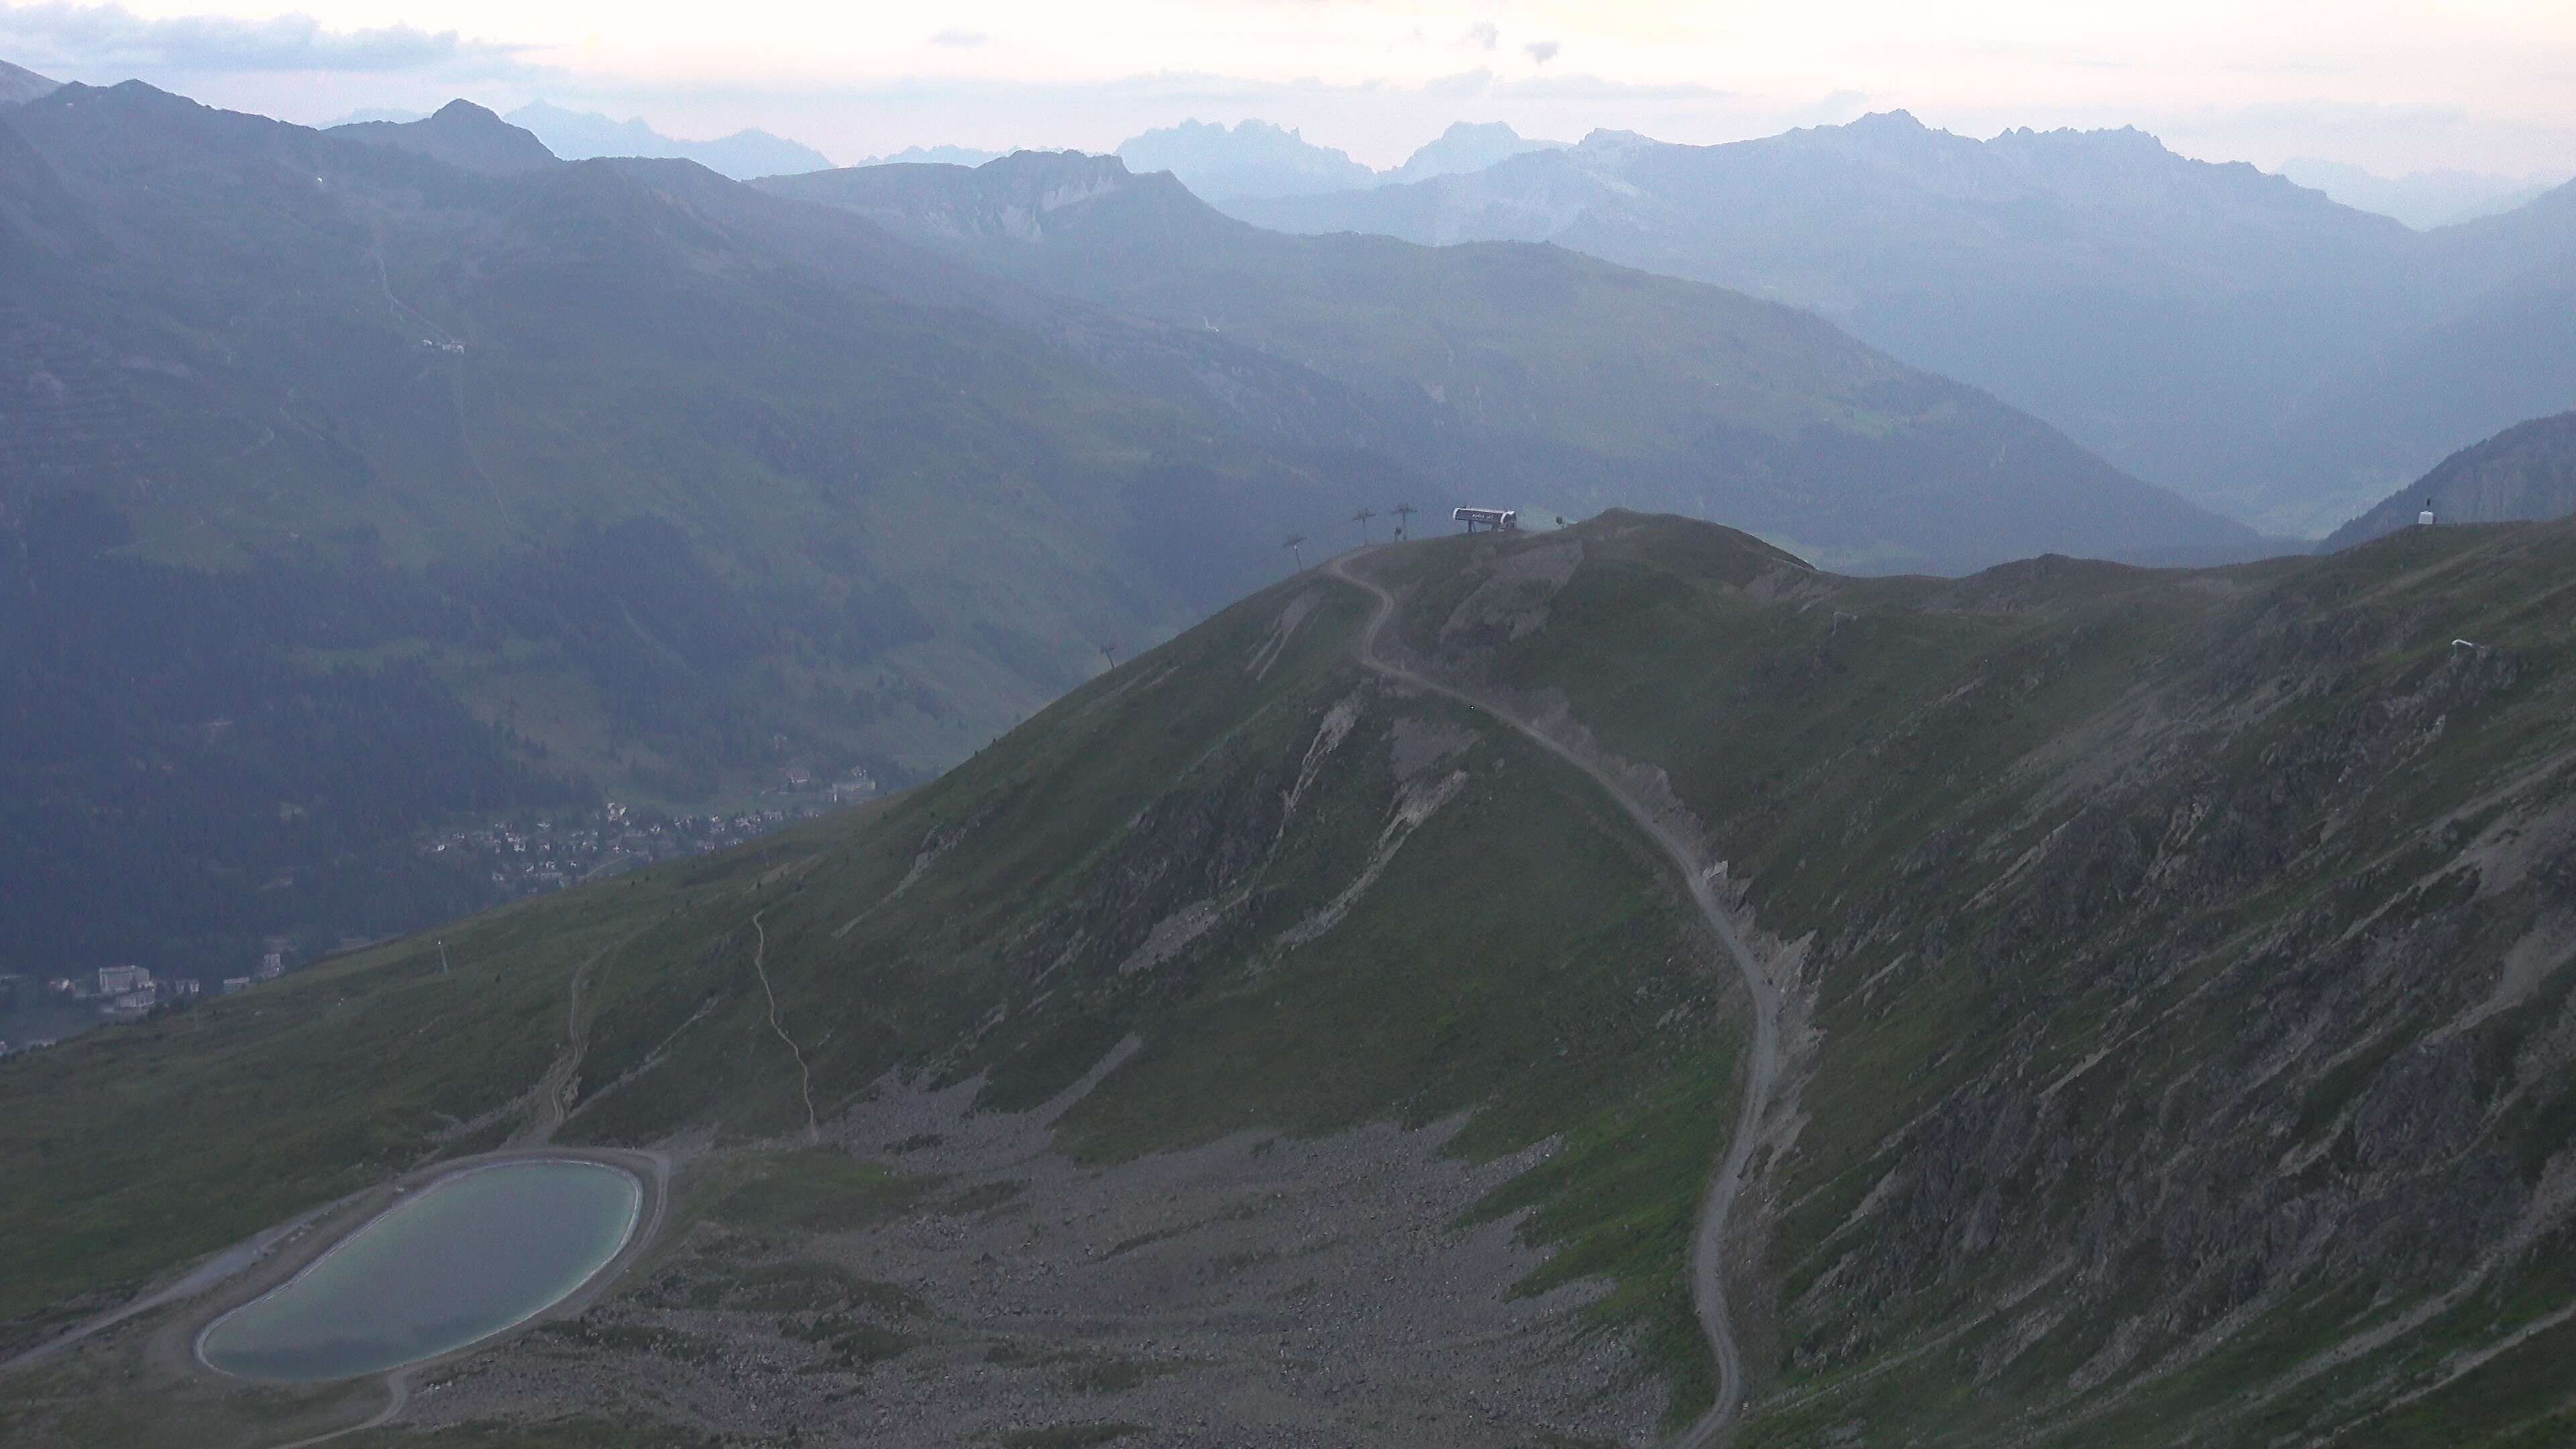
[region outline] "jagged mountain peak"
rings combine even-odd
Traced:
[[[1896,134],[1928,132],[1933,128],[1927,126],[1908,109],[1899,108],[1886,111],[1868,113],[1846,125],[1843,129],[1861,134],[1883,133]]]
[[[1508,122],[1496,121],[1480,123],[1461,121],[1452,123],[1440,136],[1418,148],[1402,165],[1381,178],[1391,182],[1406,182],[1441,176],[1471,173],[1530,152],[1564,150],[1567,143],[1523,138]]]
[[[1371,185],[1378,174],[1343,151],[1307,141],[1298,129],[1258,119],[1246,119],[1232,126],[1193,119],[1138,135],[1121,144],[1116,151],[1137,172],[1170,171],[1195,193],[1212,198],[1235,196],[1264,197],[1320,193]]]

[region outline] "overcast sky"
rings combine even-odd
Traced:
[[[2576,173],[2576,0],[1705,0],[1504,0],[956,0],[940,5],[733,0],[717,7],[660,0],[323,0],[284,14],[254,0],[0,3],[0,57],[61,79],[101,83],[134,77],[220,105],[316,124],[367,106],[425,110],[459,94],[504,111],[530,99],[645,118],[669,134],[702,137],[759,125],[849,161],[915,144],[1110,146],[1139,130],[1184,119],[1271,118],[1374,165],[1391,165],[1453,120],[1507,120],[1527,134],[1565,139],[1605,126],[1687,143],[1735,139],[1902,106],[1931,124],[1982,137],[2012,126],[2142,126],[2189,155],[2273,165],[2302,154],[2350,162],[2387,174],[2442,167],[2515,175]]]

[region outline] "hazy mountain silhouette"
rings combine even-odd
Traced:
[[[1982,142],[1933,130],[1900,112],[1725,146],[1676,146],[1622,133],[1596,133],[1574,149],[1517,156],[1471,175],[1322,196],[1233,204],[1239,216],[1299,231],[1367,230],[1433,244],[1478,239],[1547,240],[1643,269],[1705,280],[1817,310],[1906,361],[1990,389],[2144,478],[2268,527],[2321,531],[2456,448],[2512,420],[2576,400],[2554,283],[2529,281],[2575,234],[2545,198],[2509,216],[2423,234],[2244,165],[2192,162],[2137,131],[2009,133]],[[2501,417],[2470,404],[2490,398],[2512,410]]]
[[[1122,143],[1114,153],[1138,173],[1170,171],[1196,194],[1212,197],[1270,198],[1302,195],[1371,184],[1377,173],[1340,151],[1306,142],[1297,131],[1260,120],[1244,120],[1233,126],[1189,120],[1175,126],[1150,130]]]
[[[862,159],[851,164],[862,166],[904,164],[946,164],[972,166],[981,165],[1006,153],[982,150],[978,148],[949,145],[910,146],[901,151]]]
[[[2507,212],[2543,195],[2558,183],[2448,169],[2386,177],[2347,163],[2304,157],[2283,162],[2278,173],[2300,185],[2323,191],[2342,204],[2392,217],[2421,231]]]
[[[1566,149],[1571,143],[1523,138],[1506,122],[1454,123],[1442,135],[1418,148],[1403,164],[1378,176],[1379,182],[1412,182],[1447,175],[1472,173],[1528,152]]]
[[[1135,175],[1116,158],[1029,151],[974,169],[929,166],[855,169],[762,182],[764,190],[839,205],[993,272],[1123,313],[1208,331],[1313,368],[1394,407],[1424,408],[1430,436],[1472,449],[1483,439],[1520,440],[1460,475],[1497,492],[1579,515],[1603,506],[1647,506],[1722,519],[1855,568],[1954,570],[2044,549],[2162,559],[2245,555],[2260,549],[2254,535],[2122,475],[2039,423],[1969,388],[1901,366],[1798,309],[1610,266],[1556,248],[1498,245],[1435,249],[1364,236],[1293,237],[1223,217],[1167,174]]]
[[[708,141],[681,140],[664,135],[637,117],[620,122],[594,112],[577,112],[538,101],[512,111],[506,120],[531,132],[555,154],[566,159],[630,157],[692,160],[722,175],[738,179],[816,170],[833,164],[822,153],[800,143],[753,128]]]

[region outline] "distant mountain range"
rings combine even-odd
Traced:
[[[689,141],[666,136],[638,117],[619,122],[596,112],[576,112],[539,101],[510,112],[506,120],[539,141],[551,157],[566,160],[625,157],[692,160],[734,180],[815,170],[831,167],[830,158],[808,146],[752,128],[710,141]],[[357,126],[410,124],[427,118],[416,112],[377,108],[351,113],[328,129],[347,131]]]
[[[2280,166],[2280,174],[2301,185],[2322,191],[2344,205],[2393,217],[2421,231],[2504,213],[2537,198],[2567,179],[2518,178],[2451,170],[2412,173],[2399,177],[2383,177],[2357,166],[2314,158],[2295,158]]]
[[[1523,153],[1564,148],[1568,143],[1524,139],[1506,123],[1458,123],[1414,152],[1401,166],[1379,173],[1342,152],[1306,141],[1297,131],[1259,120],[1243,120],[1231,127],[1192,120],[1173,127],[1149,131],[1120,145],[1114,153],[1136,173],[1171,171],[1190,191],[1220,205],[1313,195],[1478,171]],[[972,157],[941,158],[908,154],[898,159],[954,159],[963,164],[981,164]]]
[[[1339,150],[1307,143],[1297,131],[1258,120],[1242,120],[1233,127],[1191,120],[1172,127],[1150,130],[1119,145],[1115,154],[1135,173],[1171,172],[1193,191],[1208,198],[1257,199],[1307,195],[1369,185],[1376,181],[1376,172]]]
[[[2321,534],[2458,447],[2521,418],[2576,403],[2576,313],[2566,281],[2576,242],[2576,192],[2564,187],[2509,214],[2423,234],[2243,165],[2191,162],[2139,132],[2011,131],[1982,142],[1931,129],[1899,112],[1732,145],[1694,147],[1599,131],[1574,148],[1518,155],[1471,174],[1311,196],[1229,202],[1235,215],[1291,232],[1370,231],[1430,244],[1493,239],[1552,242],[1645,270],[1704,280],[1818,311],[1906,361],[1991,389],[2136,474],[2270,529]]]
[[[830,159],[811,147],[754,128],[703,142],[667,137],[636,117],[620,123],[596,112],[576,112],[539,101],[508,112],[507,120],[533,134],[558,156],[571,161],[605,156],[691,160],[734,180],[810,171],[832,166]]]
[[[1900,365],[1797,309],[1606,265],[1557,248],[1499,245],[1431,248],[1360,236],[1294,237],[1224,217],[1167,174],[1136,175],[1118,158],[1027,151],[980,167],[859,168],[763,181],[761,190],[851,210],[923,246],[1020,283],[1158,324],[1195,328],[1312,370],[1420,420],[1426,470],[1457,473],[1459,488],[1580,516],[1608,506],[1641,506],[1725,519],[1845,568],[1952,571],[2047,549],[2160,560],[2249,556],[2263,549],[2257,536],[2120,474],[2045,427],[1980,393]]]
[[[938,164],[978,166],[1008,153],[988,151],[970,147],[940,145],[927,147],[917,146],[909,147],[899,152],[865,158],[852,164],[860,166],[899,164]]]
[[[2451,456],[2431,472],[2336,531],[2322,546],[2327,551],[2340,550],[2414,526],[2421,512],[2431,509],[2440,525],[2550,520],[2576,513],[2576,411],[2527,421]]]
[[[1194,121],[1147,132],[1121,144],[1114,153],[1138,174],[1168,170],[1193,192],[1209,199],[1287,197],[1471,172],[1531,151],[1564,148],[1568,143],[1523,139],[1506,123],[1456,123],[1397,167],[1380,173],[1350,158],[1346,153],[1306,141],[1297,132],[1255,119],[1229,126]],[[1008,154],[958,146],[915,147],[859,161],[854,165],[923,164],[979,166]]]

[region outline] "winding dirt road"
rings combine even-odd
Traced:
[[[1697,908],[1738,969],[1752,999],[1754,1021],[1743,1097],[1728,1153],[1703,1198],[1690,1256],[1691,1296],[1719,1371],[1713,1405],[1674,1439],[1674,1449],[1707,1449],[1726,1440],[1743,1401],[1743,1371],[1727,1298],[1723,1255],[1726,1233],[1760,1123],[1774,1093],[1782,1065],[1777,987],[1743,944],[1710,887],[1696,850],[1608,771],[1525,722],[1461,690],[1379,657],[1377,645],[1397,601],[1386,588],[1349,570],[1348,562],[1366,549],[1324,564],[1325,572],[1372,595],[1377,608],[1353,647],[1357,661],[1369,670],[1454,701],[1497,720],[1585,774],[1611,797],[1672,861]]]

